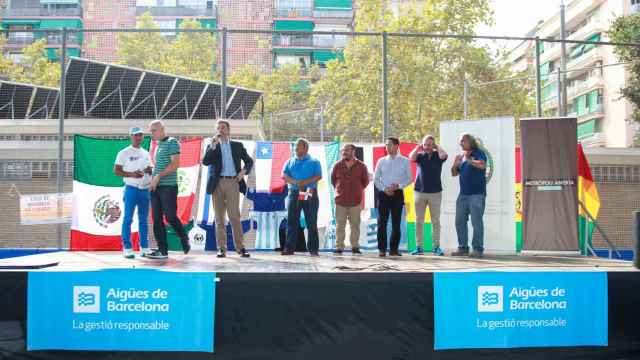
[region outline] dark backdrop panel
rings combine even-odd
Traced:
[[[302,359],[306,360],[347,359],[387,360],[440,359],[631,359],[640,358],[640,330],[636,324],[640,314],[640,292],[629,290],[640,288],[640,277],[637,272],[609,273],[609,347],[541,348],[502,350],[469,350],[433,351],[433,277],[431,273],[319,274],[218,274],[221,280],[217,284],[215,342],[216,353],[75,352],[65,351],[47,351],[25,352],[24,330],[21,326],[26,318],[26,273],[0,272],[0,358],[57,359],[150,359],[178,359],[247,360],[252,359],[271,360]]]
[[[577,185],[577,123],[575,118],[561,118],[557,119],[527,119],[521,121],[521,143],[523,194],[523,250],[548,251],[577,251],[579,246],[577,222],[578,210]]]

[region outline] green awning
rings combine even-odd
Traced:
[[[578,139],[582,139],[591,136],[595,133],[596,123],[596,119],[594,119],[578,124],[577,133],[577,135]]]
[[[585,45],[584,44],[580,44],[578,45],[572,49],[569,55],[570,58],[573,59],[580,57],[585,51],[584,50]]]
[[[338,54],[337,53],[333,51],[324,50],[321,50],[317,51],[313,51],[312,58],[312,62],[318,64],[324,64],[327,62],[338,58]]]
[[[597,41],[595,42],[601,41],[601,34],[597,33],[599,34],[595,34],[586,39],[585,41]],[[597,46],[598,45],[592,44],[583,44],[584,49],[583,52],[584,53],[585,53],[591,50]]]
[[[554,81],[554,83],[548,85],[542,88],[542,99],[545,100],[550,99],[557,96],[558,87],[558,83]]]
[[[53,4],[79,4],[80,2],[80,0],[40,0],[40,4],[42,5]]]
[[[352,10],[352,0],[314,0],[314,6],[316,9],[331,10]]]
[[[596,111],[598,106],[598,99],[599,93],[598,95],[598,90],[594,90],[586,94],[587,100],[586,98],[587,104],[588,112],[591,113]]]
[[[541,65],[540,66],[540,72],[541,80],[545,81],[546,80],[548,79],[548,75],[550,71],[550,62],[546,62]]]
[[[288,21],[279,20],[274,22],[274,30],[279,31],[306,31],[310,32],[314,30],[314,23],[311,21],[298,21],[300,20]]]
[[[2,19],[2,23],[3,27],[6,27],[6,25],[39,25],[41,21],[36,19]]]
[[[40,23],[40,29],[61,29],[65,27],[71,29],[82,29],[83,27],[82,21],[77,19],[43,19]]]
[[[289,48],[274,48],[273,50],[274,54],[283,55],[311,55],[311,50],[309,49]]]

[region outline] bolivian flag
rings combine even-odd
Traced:
[[[593,219],[597,219],[600,207],[600,198],[591,172],[590,167],[585,155],[581,144],[578,144],[577,154],[578,158],[578,198],[581,204],[579,204],[579,241],[581,252],[584,248],[585,240],[591,245],[593,230],[595,226],[588,216],[584,209],[585,208]]]

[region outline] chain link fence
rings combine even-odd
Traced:
[[[71,192],[73,173],[73,135],[78,134],[107,138],[126,138],[129,126],[145,126],[151,120],[160,119],[166,122],[170,134],[181,139],[212,136],[216,119],[242,120],[248,125],[233,129],[237,138],[289,141],[301,136],[317,143],[338,140],[360,143],[380,143],[387,136],[398,136],[404,141],[417,141],[428,133],[437,135],[439,121],[507,116],[536,117],[536,78],[531,66],[523,73],[514,73],[509,63],[468,36],[438,36],[431,34],[362,33],[339,31],[307,31],[272,28],[271,24],[245,28],[230,26],[218,28],[201,19],[182,20],[178,27],[166,28],[147,11],[138,15],[137,28],[109,29],[54,29],[42,31],[25,28],[5,28],[0,43],[3,53],[0,63],[0,219],[0,247],[69,247],[69,224],[23,225],[20,215],[20,195]],[[544,66],[541,71],[542,100],[554,80]],[[586,95],[587,110],[593,100],[597,111],[598,96]],[[523,54],[530,59],[533,55],[529,50]]]

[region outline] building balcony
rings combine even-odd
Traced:
[[[321,19],[325,18],[334,19],[352,19],[354,15],[353,10],[349,9],[341,10],[332,10],[318,9],[314,9],[313,13],[313,17]]]
[[[596,61],[604,59],[600,49],[596,47],[584,53],[578,57],[573,59],[569,59],[567,65],[567,69],[579,69],[588,67],[593,65]]]
[[[595,34],[603,33],[603,32],[607,31],[608,27],[599,20],[595,18],[590,18],[588,22],[583,26],[575,30],[574,32],[567,36],[567,40],[584,40]]]
[[[606,146],[606,137],[604,133],[602,132],[596,132],[591,135],[580,139],[579,138],[579,142],[585,147],[602,147]]]
[[[603,82],[603,78],[599,76],[594,76],[573,86],[567,87],[567,98],[571,99],[578,96],[590,91],[596,88],[602,88],[604,83]]]
[[[331,49],[341,49],[345,47],[349,38],[345,35],[314,35],[313,42],[314,47],[318,48]]]
[[[581,123],[589,120],[598,118],[602,118],[605,116],[603,104],[598,104],[594,109],[594,110],[584,114],[580,115],[579,116],[576,112],[572,112],[567,115],[570,117],[576,117],[578,121],[578,123]]]
[[[215,6],[210,8],[196,8],[181,6],[136,6],[136,15],[140,16],[147,12],[150,12],[152,16],[157,17],[216,17],[217,13],[217,9]]]
[[[83,13],[82,7],[78,7],[68,8],[37,7],[31,8],[6,8],[0,10],[0,16],[4,18],[15,17],[82,17]]]
[[[19,33],[11,32],[7,38],[7,45],[9,46],[20,47],[27,46],[32,44],[36,41],[41,39],[44,37],[42,35],[36,36],[32,33],[27,33],[30,35],[17,35],[24,33]],[[58,33],[52,34],[51,33],[46,35],[47,45],[59,46],[62,45],[62,35]],[[69,46],[77,46],[81,45],[81,42],[75,34],[68,35],[66,44]]]
[[[314,40],[312,34],[306,35],[298,35],[278,34],[274,34],[273,39],[273,47],[294,47],[292,48],[306,47],[310,48],[314,46]]]
[[[275,18],[307,18],[312,17],[314,13],[313,8],[309,7],[276,7],[275,12]]]

